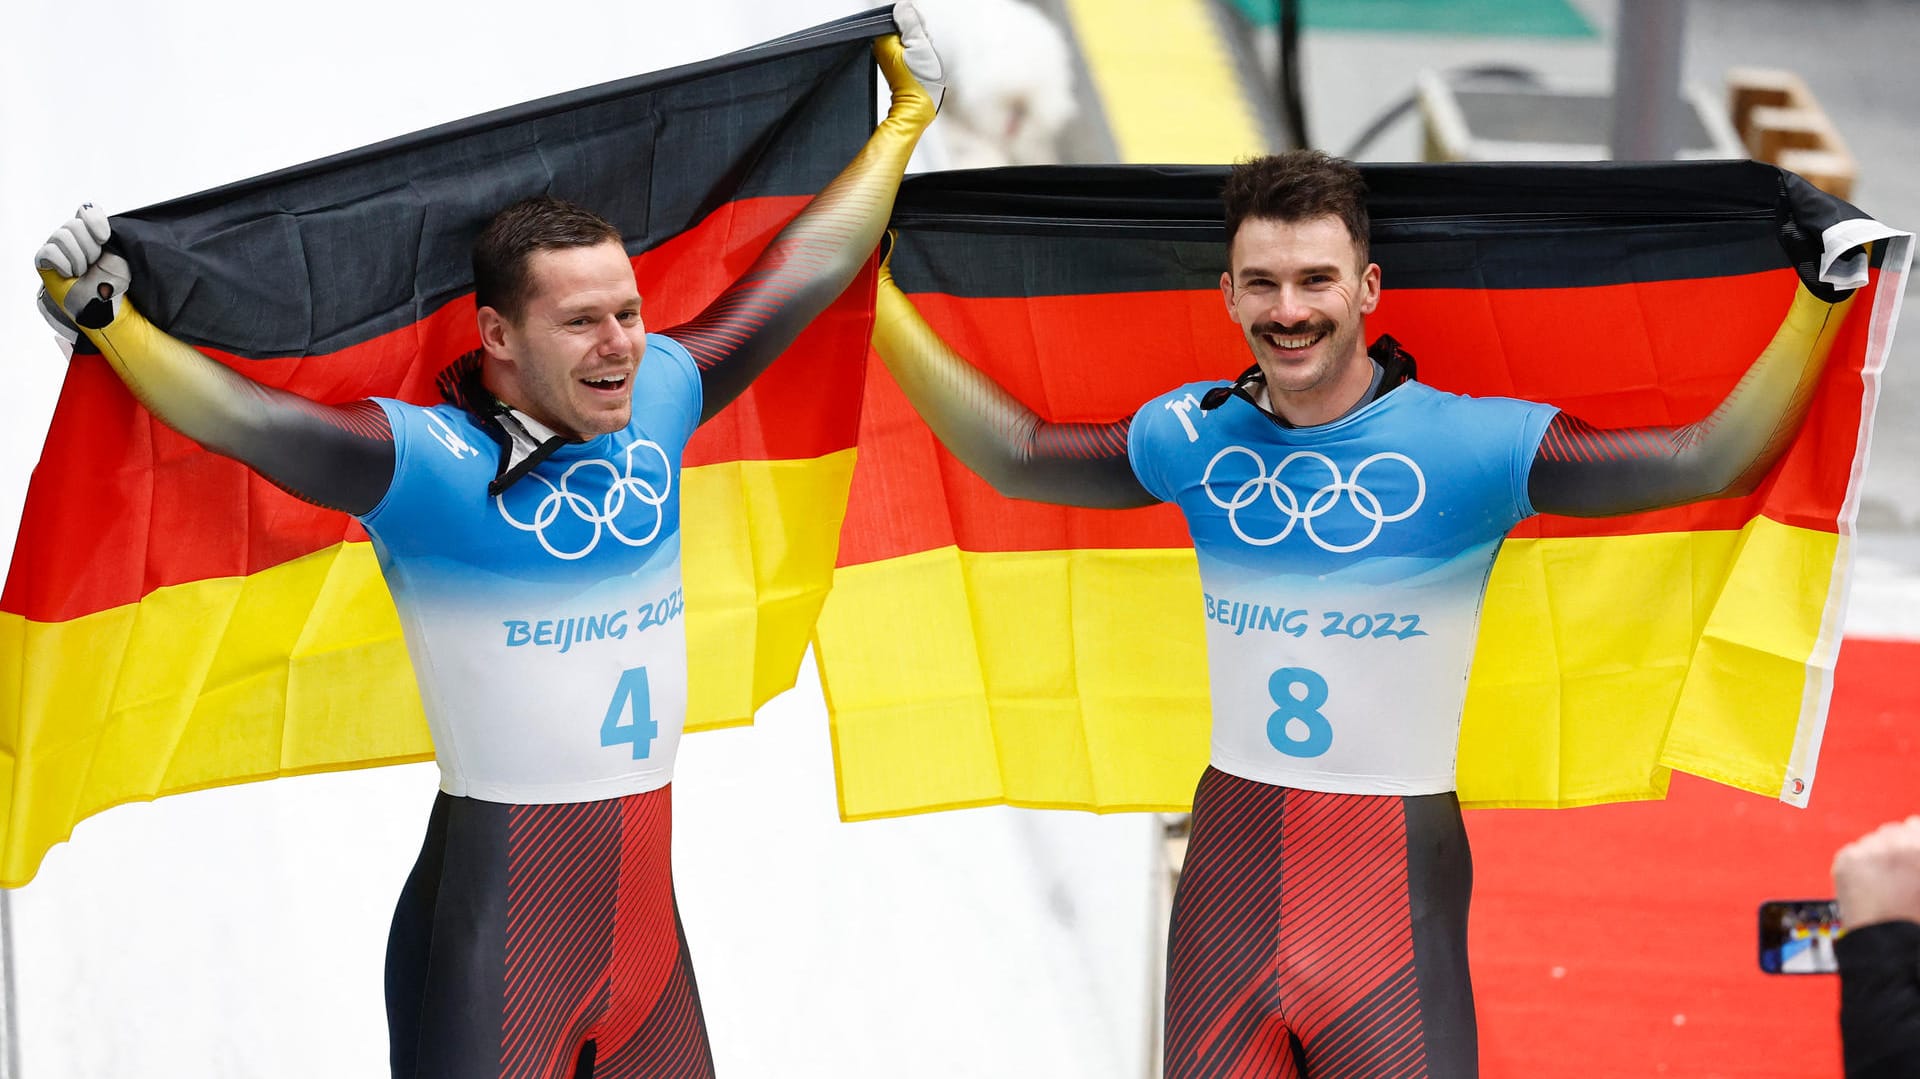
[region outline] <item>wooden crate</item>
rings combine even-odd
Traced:
[[[1730,120],[1751,158],[1792,170],[1820,189],[1842,199],[1850,198],[1857,176],[1857,162],[1816,98],[1797,74],[1783,69],[1737,67],[1727,70]]]

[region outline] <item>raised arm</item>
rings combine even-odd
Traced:
[[[85,206],[42,247],[36,262],[52,310],[73,317],[137,399],[165,424],[212,451],[239,460],[296,497],[321,506],[359,515],[373,508],[388,489],[395,469],[395,451],[388,419],[378,403],[363,400],[333,407],[256,383],[153,326],[124,296],[128,282],[124,261],[102,249],[110,234],[106,214]],[[67,303],[77,282],[90,300],[86,305]],[[111,297],[95,295],[103,285]]]
[[[934,81],[941,70],[910,3],[894,10],[902,32],[875,40],[872,50],[892,93],[889,111],[858,155],[773,240],[746,273],[692,320],[664,332],[687,348],[701,371],[704,398],[702,422],[713,417],[747,388],[854,279],[882,237],[905,166],[922,132],[935,115],[938,100],[921,80]]]
[[[1000,493],[1011,498],[1097,508],[1136,508],[1157,502],[1136,478],[1127,455],[1130,418],[1104,424],[1058,424],[1045,421],[952,350],[931,328],[896,285],[884,260],[880,274],[873,341],[875,349],[911,403],[946,448]]]
[[[1727,397],[1708,417],[1686,426],[1598,429],[1563,413],[1553,420],[1537,452],[1529,477],[1529,493],[1537,511],[1579,517],[1609,516],[1663,508],[1695,501],[1751,493],[1782,454],[1804,418],[1850,298],[1829,304],[1801,286],[1775,336]]]

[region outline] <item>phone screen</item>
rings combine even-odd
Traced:
[[[1758,916],[1759,964],[1762,971],[1771,974],[1810,974],[1833,973],[1838,970],[1832,942],[1843,933],[1836,902],[1831,899],[1811,900],[1771,900],[1760,904]]]

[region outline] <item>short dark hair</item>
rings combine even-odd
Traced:
[[[517,321],[531,293],[530,256],[537,251],[577,247],[591,247],[610,241],[619,243],[623,240],[617,228],[605,219],[575,204],[545,194],[519,200],[497,213],[473,242],[472,261],[476,307],[494,307],[511,320]]]
[[[1294,150],[1242,160],[1232,167],[1222,193],[1229,249],[1243,221],[1250,218],[1297,222],[1333,215],[1343,221],[1359,252],[1363,267],[1370,259],[1370,218],[1367,206],[1367,185],[1354,163],[1316,150]]]

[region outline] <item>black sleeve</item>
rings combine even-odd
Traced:
[[[1134,474],[1127,450],[1132,417],[1106,423],[1054,423],[1043,419],[956,352],[928,325],[894,281],[883,263],[878,286],[873,343],[876,351],[911,404],[947,450],[1005,497],[1074,506],[1117,509],[1136,508],[1158,503]]]
[[[1834,305],[1801,287],[1796,294],[1773,339],[1713,413],[1686,426],[1599,429],[1563,413],[1554,418],[1540,446],[1529,475],[1529,496],[1539,512],[1581,517],[1603,517],[1651,510],[1707,499],[1751,494],[1788,447],[1808,410],[1850,298]]]
[[[1920,1076],[1920,923],[1902,921],[1877,924],[1848,930],[1835,943],[1841,982],[1841,1030],[1846,1079],[1913,1079]]]
[[[918,138],[935,114],[935,102],[911,75],[898,38],[890,35],[874,42],[874,55],[893,93],[889,112],[854,159],[774,239],[747,271],[694,319],[665,331],[690,351],[700,371],[703,393],[703,424],[741,394],[860,273],[884,233],[899,182]]]
[[[359,516],[371,511],[385,495],[393,480],[397,459],[391,424],[383,408],[371,399],[334,406],[319,404],[292,394],[279,393],[264,424],[249,432],[249,437],[222,440],[230,444],[206,443],[208,449],[239,459],[274,484],[303,501]]]
[[[125,303],[108,325],[84,330],[135,397],[162,422],[211,451],[238,460],[301,500],[358,515],[373,509],[390,486],[397,460],[388,418],[379,404],[367,399],[339,405],[322,404],[258,382],[156,328],[130,303]]]

